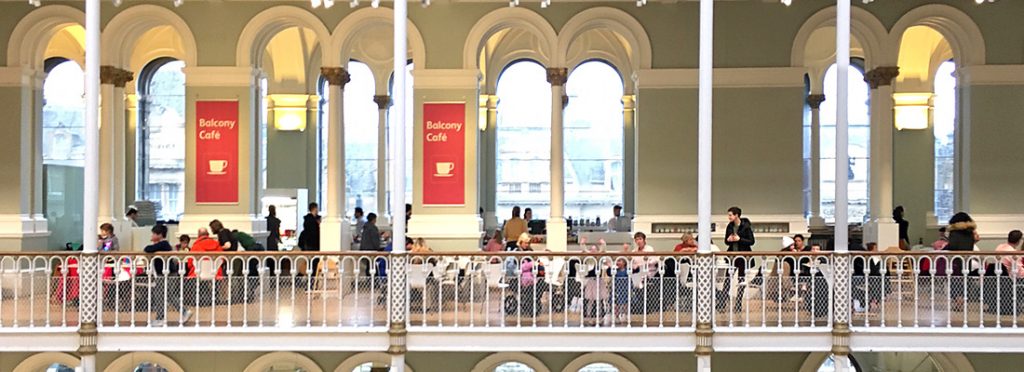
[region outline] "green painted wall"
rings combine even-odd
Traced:
[[[20,173],[21,133],[21,106],[23,102],[22,87],[0,87],[0,112],[5,112],[4,119],[0,124],[0,158],[6,159],[0,165],[0,174],[8,175],[0,178],[0,195],[4,195],[0,204],[0,214],[15,214],[20,213],[20,177],[17,177]]]
[[[1024,198],[1020,197],[1021,187],[1018,181],[1024,169],[1024,151],[1020,151],[1022,144],[1020,139],[1024,137],[1024,86],[972,86],[970,102],[971,106],[971,165],[970,186],[971,210],[976,213],[982,211],[995,214],[1004,213],[1008,214],[1019,213],[1024,209]]]
[[[927,231],[927,223],[926,214],[933,209],[934,169],[933,157],[934,147],[934,134],[930,128],[926,130],[916,130],[894,131],[894,165],[893,206],[900,205],[904,206],[906,212],[905,216],[910,223],[909,236],[912,244],[916,244],[919,238],[923,238],[927,245],[936,239],[936,235]]]

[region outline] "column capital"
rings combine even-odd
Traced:
[[[100,66],[100,78],[101,84],[110,84],[121,88],[125,87],[126,83],[133,80],[134,76],[133,72],[112,66]]]
[[[343,89],[346,84],[351,81],[350,75],[346,69],[342,67],[321,67],[321,73],[330,85],[335,85],[339,86]]]
[[[636,99],[635,95],[624,95],[621,101],[623,104],[623,110],[634,110],[636,107]]]
[[[567,80],[568,72],[567,68],[562,68],[552,67],[546,69],[547,75],[547,80],[551,85],[564,86]]]
[[[79,347],[77,350],[77,354],[81,356],[88,356],[97,354],[97,338],[98,334],[96,322],[88,322],[82,324],[78,330],[79,338]]]
[[[895,78],[899,76],[899,67],[895,66],[882,66],[869,71],[865,75],[864,79],[872,89],[876,89],[882,86],[890,86]]]
[[[373,100],[377,105],[379,110],[384,110],[392,105],[392,101],[389,95],[375,95]]]
[[[823,94],[811,94],[806,97],[806,102],[812,110],[816,110],[820,108],[821,103],[826,100],[826,96]]]

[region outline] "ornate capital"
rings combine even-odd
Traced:
[[[400,355],[407,352],[406,339],[407,331],[404,323],[391,323],[388,332],[390,343],[388,354],[395,355]]]
[[[811,94],[806,97],[806,103],[809,105],[811,109],[816,110],[820,108],[821,103],[826,100],[825,94]]]
[[[892,84],[892,80],[899,76],[899,67],[893,66],[884,66],[882,67],[878,67],[866,73],[864,78],[865,82],[868,82],[871,89],[876,89],[881,86],[889,86]]]
[[[101,84],[111,84],[117,87],[123,88],[127,82],[134,80],[134,74],[130,71],[125,70],[112,66],[100,66],[100,78]]]
[[[374,95],[374,101],[377,105],[379,110],[384,110],[391,106],[392,102],[389,95]]]
[[[833,326],[832,335],[833,340],[832,353],[838,356],[848,356],[851,352],[849,342],[851,332],[847,323],[835,323]]]
[[[696,337],[695,354],[699,356],[711,355],[713,351],[713,336],[714,332],[711,323],[698,323],[696,330]]]
[[[345,85],[351,80],[350,76],[348,72],[345,68],[341,67],[321,67],[321,73],[323,77],[327,80],[330,85],[335,85],[340,86],[343,90]]]
[[[82,323],[78,331],[79,337],[79,346],[77,353],[81,356],[95,355],[97,352],[97,327],[95,322],[89,322],[87,323]]]
[[[547,68],[547,80],[551,85],[564,86],[567,80],[568,73],[567,68]]]

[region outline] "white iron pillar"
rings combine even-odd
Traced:
[[[713,261],[710,245],[711,238],[712,162],[712,101],[713,87],[712,83],[713,61],[713,0],[701,0],[699,24],[700,30],[699,41],[698,159],[698,249],[697,304],[698,308],[696,338],[697,372],[711,372],[711,354],[713,350],[713,312],[711,300],[713,296],[712,280],[713,268]]]
[[[97,231],[99,184],[99,118],[100,60],[100,0],[86,0],[85,13],[85,93],[86,99],[85,122],[85,155],[83,192],[85,196],[83,207],[83,258],[80,265],[80,283],[81,303],[78,353],[81,359],[81,371],[86,372],[96,372],[97,311],[98,248]]]
[[[848,238],[848,179],[846,163],[848,165],[848,90],[848,72],[850,61],[850,28],[851,16],[850,12],[851,0],[837,0],[836,39],[837,76],[836,113],[836,129],[835,222],[835,237],[834,274],[836,278],[833,299],[833,352],[836,372],[845,372],[849,370],[849,343],[850,333],[849,329],[850,297]]]
[[[405,372],[407,300],[405,234],[406,225],[405,212],[405,193],[401,191],[406,183],[405,160],[406,141],[405,134],[405,116],[407,93],[405,89],[406,85],[407,51],[407,1],[394,1],[393,38],[394,58],[392,102],[398,110],[392,118],[390,138],[391,153],[393,154],[390,172],[396,192],[391,194],[391,210],[393,233],[390,275],[389,327],[390,346],[388,351],[391,356],[390,372]]]

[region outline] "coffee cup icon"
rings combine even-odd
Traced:
[[[209,163],[209,167],[208,174],[215,175],[219,175],[224,174],[228,163],[227,160],[211,160],[207,163]]]
[[[436,172],[435,176],[440,177],[448,177],[452,176],[452,171],[454,170],[455,164],[452,162],[435,162]]]

